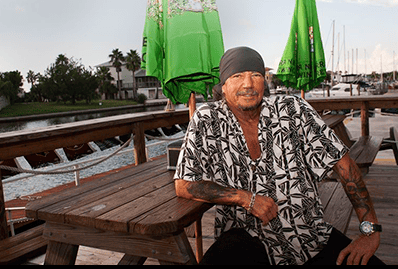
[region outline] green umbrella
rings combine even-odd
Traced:
[[[325,56],[320,31],[315,0],[296,0],[296,5],[291,28],[291,32],[277,72],[277,77],[281,79],[285,86],[294,88],[302,91],[303,97],[305,91],[309,91],[320,84],[326,77]]]
[[[162,84],[164,94],[174,103],[188,103],[192,92],[201,94],[207,99],[208,94],[219,81],[219,64],[224,51],[223,39],[218,11],[215,0],[149,0],[148,3],[144,37],[142,69],[147,70],[147,75],[156,77]]]

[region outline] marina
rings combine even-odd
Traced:
[[[66,124],[34,130],[0,134],[1,159],[8,159],[59,148],[70,147],[80,143],[88,143],[94,140],[99,140],[134,133],[134,143],[130,146],[135,150],[126,158],[130,158],[130,163],[115,169],[109,168],[105,175],[109,175],[120,172],[153,160],[160,157],[148,156],[145,149],[148,142],[145,137],[145,130],[149,130],[181,124],[186,124],[189,120],[188,109],[181,109],[174,112],[168,112],[142,113],[126,115]],[[386,139],[390,136],[388,131],[390,127],[398,128],[398,118],[394,116],[387,116],[383,115],[369,116],[368,109],[381,107],[385,108],[398,107],[398,95],[367,97],[356,97],[343,99],[311,99],[307,100],[318,110],[359,109],[361,117],[345,117],[344,124],[348,130],[351,138],[355,140],[364,135],[377,136]],[[395,199],[394,190],[398,181],[393,178],[398,174],[393,149],[379,152],[366,178],[371,184],[372,189],[377,195],[375,200],[376,210],[380,208],[381,219],[385,221],[386,230],[383,236],[386,242],[380,249],[378,254],[387,264],[396,264],[397,261],[394,254],[397,246],[396,235],[391,225],[396,217],[394,213]],[[116,264],[124,257],[122,253],[96,250],[81,246],[77,258],[77,264]],[[63,190],[73,188],[74,183],[72,179],[72,183],[43,191],[33,191],[28,195],[22,196],[16,199],[6,200],[6,208],[24,207],[30,202],[34,201]],[[204,251],[214,242],[213,231],[213,217],[214,211],[211,210],[205,213],[203,220],[203,241]],[[355,215],[351,220],[347,234],[351,236],[356,235],[355,222]],[[105,174],[101,174],[81,178],[79,184],[83,185]],[[23,217],[24,210],[12,210],[12,219]],[[37,259],[29,260],[28,263],[41,264],[44,258],[42,256]],[[157,263],[157,261],[147,259],[146,264]],[[194,239],[189,239],[194,248],[196,243]],[[7,189],[9,184],[7,183],[2,188]],[[387,180],[378,174],[386,175]]]

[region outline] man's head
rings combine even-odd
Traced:
[[[260,105],[264,96],[265,84],[265,67],[263,59],[258,52],[246,47],[238,47],[227,51],[221,59],[220,68],[220,79],[223,93],[228,105],[233,108],[236,108],[245,111],[249,111],[257,109]]]

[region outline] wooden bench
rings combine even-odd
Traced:
[[[374,137],[368,136],[370,137],[360,137],[356,143],[351,147],[349,153],[351,158],[355,161],[362,172],[366,174],[369,172],[369,168],[373,163],[382,145],[383,139],[379,137]]]
[[[346,127],[344,124],[345,115],[325,115],[321,117],[329,127],[334,130],[336,134],[350,149],[349,153],[351,158],[355,161],[363,173],[367,174],[377,155],[382,146],[383,140],[382,138],[375,137],[369,136],[365,137],[365,136],[360,137],[357,141],[353,141],[347,131]],[[333,174],[332,178],[337,178],[337,175]]]
[[[8,238],[4,240],[0,241],[0,265],[15,265],[24,263],[28,260],[46,253],[47,246],[48,242],[43,236],[44,224],[36,227],[28,230],[13,237]]]
[[[391,127],[390,130],[390,137],[384,140],[386,141],[385,143],[383,140],[383,143],[380,150],[388,150],[392,149],[393,151],[397,166],[398,164],[398,131],[394,128],[396,127]]]
[[[325,181],[320,183],[319,188],[319,192],[321,200],[325,210],[324,215],[325,220],[342,233],[346,234],[349,224],[353,210],[353,207],[344,190],[340,182],[334,181]]]

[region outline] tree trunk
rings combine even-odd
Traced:
[[[119,99],[122,100],[121,89],[120,76],[120,72],[119,71],[117,72],[118,76],[118,80],[117,84],[118,84],[119,95]]]

